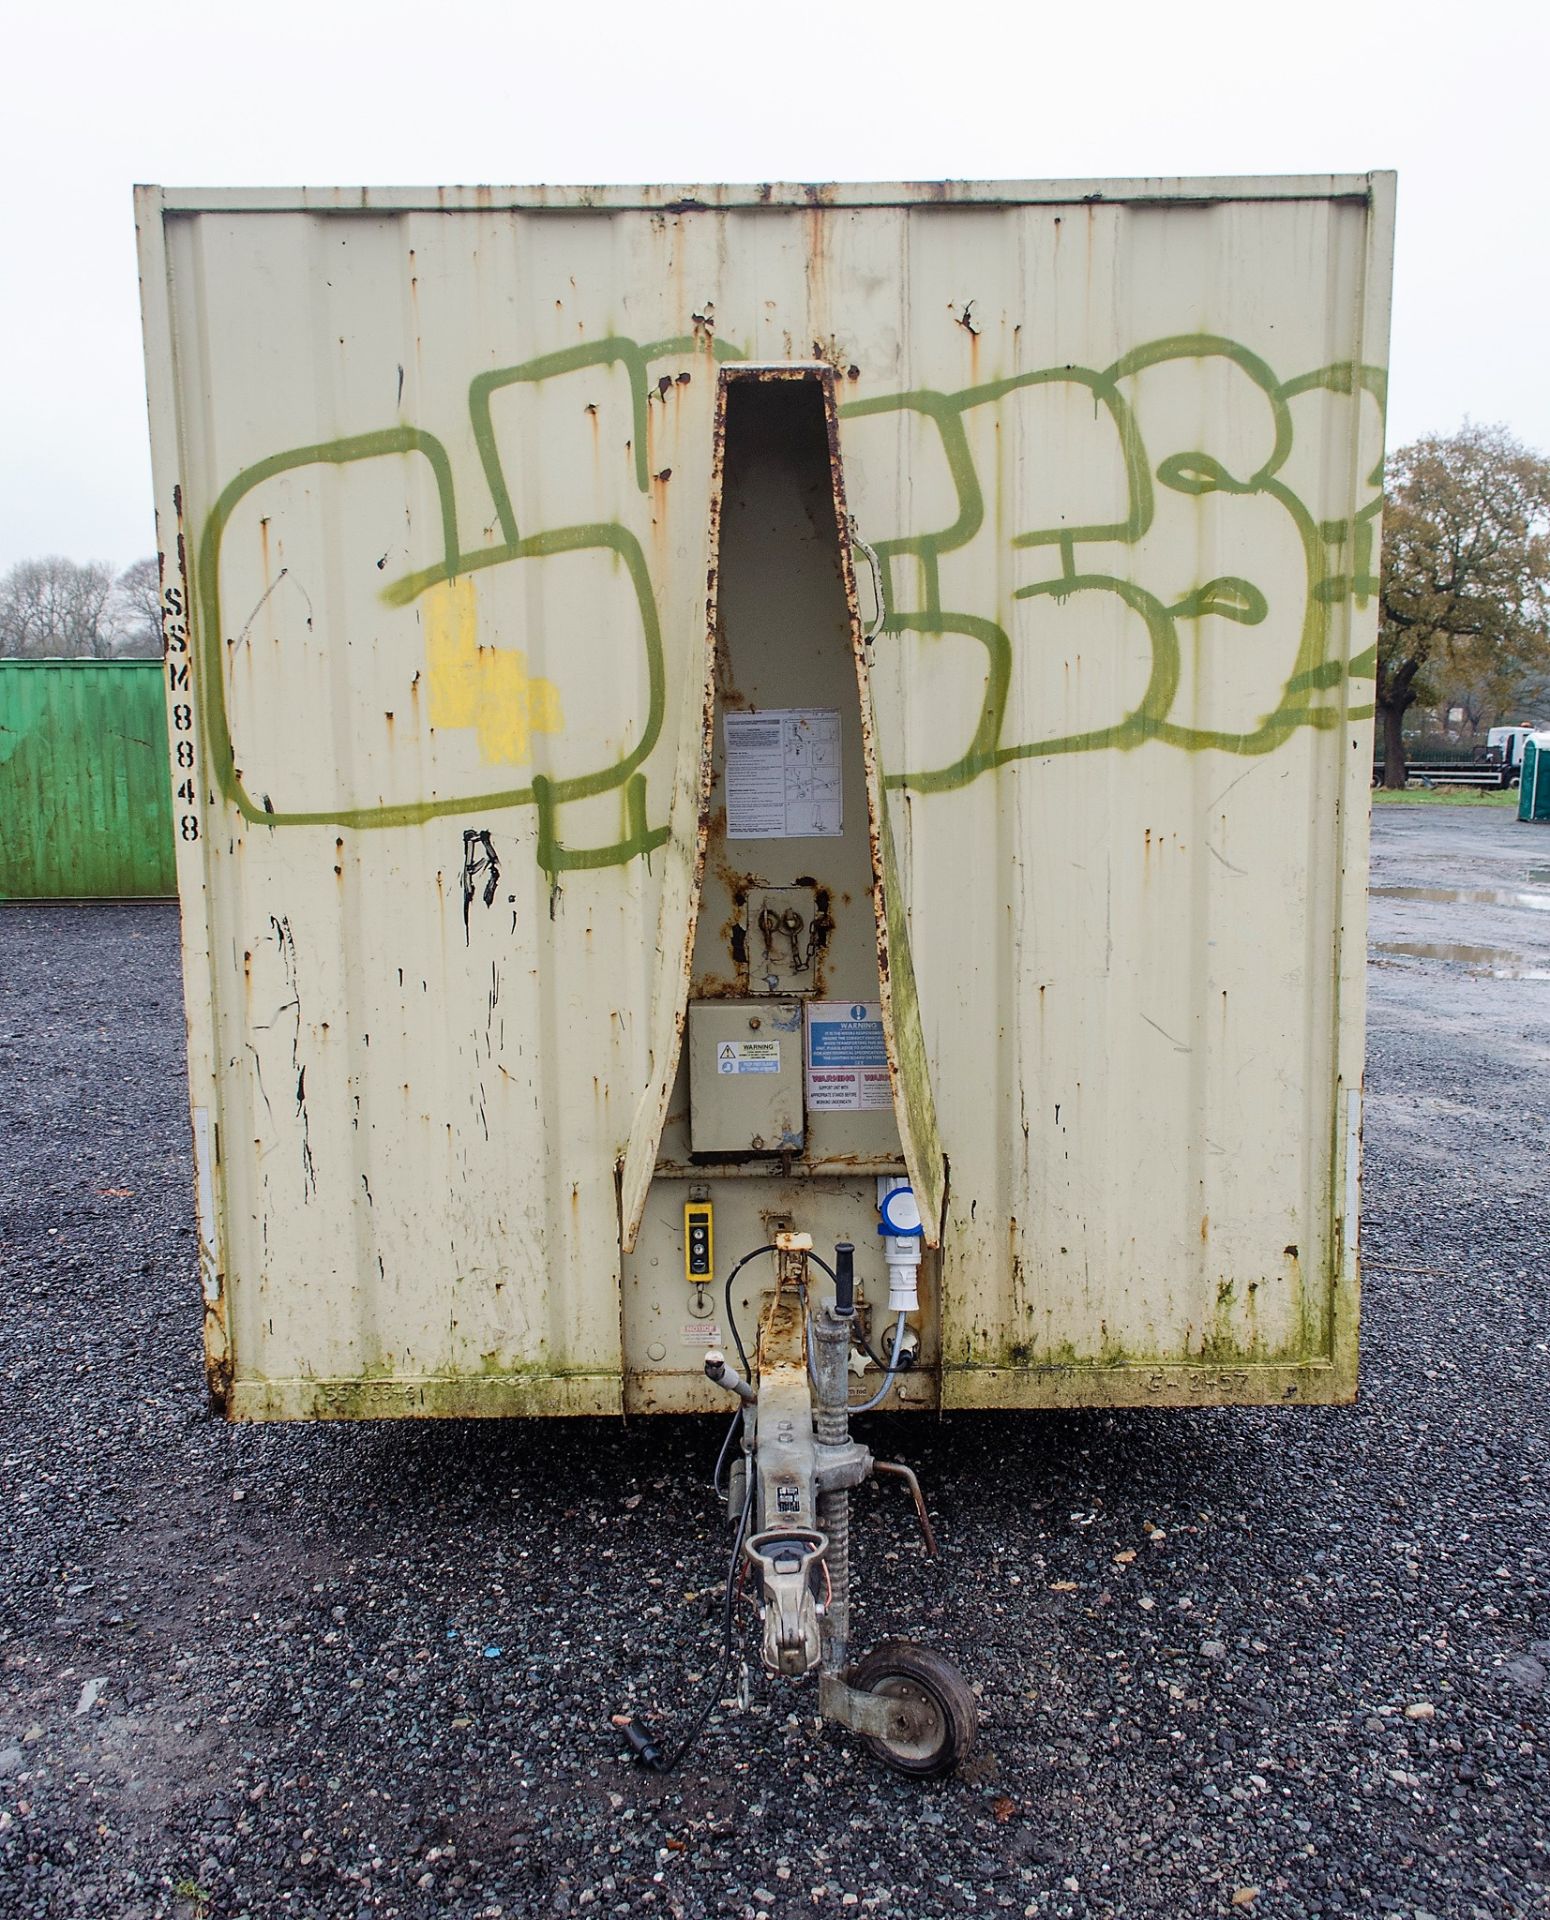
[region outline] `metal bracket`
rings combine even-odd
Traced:
[[[814,1484],[820,1494],[852,1489],[858,1486],[870,1476],[874,1465],[870,1449],[851,1439],[840,1446],[819,1442],[815,1450]]]
[[[898,1744],[905,1744],[930,1734],[932,1727],[928,1708],[921,1702],[856,1690],[836,1674],[822,1673],[820,1677],[820,1712],[822,1717],[856,1733]]]

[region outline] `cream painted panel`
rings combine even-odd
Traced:
[[[193,1107],[209,1116],[206,1287],[211,1378],[240,1414],[613,1410],[630,1373],[639,1405],[700,1405],[692,1368],[621,1346],[622,1288],[638,1328],[682,1325],[678,1187],[656,1181],[635,1251],[620,1252],[619,1174],[672,1036],[694,859],[715,368],[728,357],[835,366],[848,503],[888,585],[871,682],[938,1125],[951,1172],[932,1395],[971,1404],[1344,1396],[1355,1382],[1353,1101],[1361,1076],[1360,946],[1392,184],[1372,178],[890,188],[141,195],[142,263],[177,784]],[[860,1189],[812,1195],[829,1233]],[[728,1208],[751,1221],[761,1180],[745,1175]]]

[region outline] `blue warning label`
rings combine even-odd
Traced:
[[[808,1065],[810,1069],[872,1067],[887,1068],[886,1044],[879,1003],[821,1002],[811,1008],[808,1030]]]

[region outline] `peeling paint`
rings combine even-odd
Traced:
[[[273,287],[306,286],[312,228],[335,217],[326,193],[232,202],[147,193],[140,208],[175,773],[192,1087],[211,1134],[201,1253],[211,1387],[244,1419],[699,1407],[674,1221],[686,1180],[712,1187],[720,1246],[756,1245],[766,1212],[874,1247],[871,1174],[909,1172],[932,1236],[913,1405],[1172,1404],[1348,1397],[1356,1378],[1363,758],[1367,742],[1390,207],[1379,177],[1357,182],[1051,187],[788,188],[351,196],[389,210],[370,283],[401,291],[360,322],[375,372],[357,393],[347,350],[299,297],[276,329]],[[801,383],[821,396],[829,478],[803,509],[833,527],[855,699],[853,751],[864,769],[865,875],[814,849],[736,863],[712,798],[716,711],[749,706],[722,632],[726,406],[739,381]],[[753,889],[809,886],[812,985],[847,992],[875,964],[893,1103],[886,1151],[842,1142],[819,1173],[792,1149],[704,1166],[683,1150],[679,1067],[687,998],[749,991]],[[1138,248],[1135,210],[1178,200],[1232,275]],[[571,256],[583,227],[621,267],[616,286],[586,281]],[[878,556],[877,618],[862,624],[853,547]],[[252,407],[227,370],[264,364],[272,401]],[[212,335],[200,276],[218,271],[229,294]],[[207,419],[222,469],[182,434]]]

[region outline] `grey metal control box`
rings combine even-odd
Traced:
[[[757,999],[691,1001],[688,1011],[691,1152],[698,1155],[799,1152],[804,1148],[803,1027],[801,1000]]]

